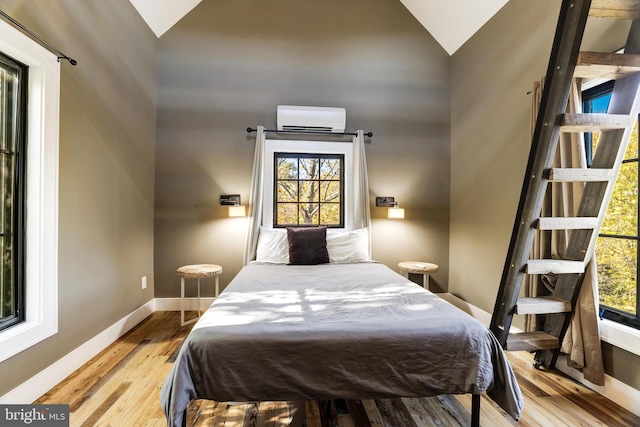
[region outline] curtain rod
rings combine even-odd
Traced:
[[[0,10],[0,15],[12,24],[17,27],[48,50],[53,53],[57,55],[58,63],[62,59],[68,60],[70,64],[74,66],[77,65],[77,61],[73,59],[66,55],[56,48],[20,23],[5,13],[4,11]]]
[[[276,133],[302,134],[309,134],[332,135],[344,135],[355,136],[358,134],[354,132],[336,132],[324,131],[302,130],[271,130],[265,129],[265,132]],[[256,132],[258,130],[248,127],[247,130],[248,133]],[[366,136],[370,138],[374,135],[372,132],[368,132],[362,135]]]

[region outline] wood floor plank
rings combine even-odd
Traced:
[[[370,421],[365,408],[361,400],[350,400],[346,402],[347,404],[348,412],[351,417],[355,426],[368,426],[372,425],[371,421]]]
[[[378,409],[383,419],[386,426],[396,426],[417,427],[415,423],[404,405],[400,405],[396,402],[401,400],[399,399],[380,399],[375,401]]]
[[[103,375],[96,378],[96,380],[91,387],[83,393],[79,394],[78,398],[70,404],[70,411],[74,412],[85,402],[89,399],[114,376],[119,373],[126,364],[142,349],[144,345],[151,341],[149,340],[143,340],[140,344],[134,347],[110,369]]]
[[[385,427],[385,423],[383,418],[379,411],[375,401],[373,400],[366,399],[361,401],[366,411],[372,427]]]
[[[95,427],[100,419],[111,407],[120,397],[131,385],[131,383],[123,383],[98,407],[99,408],[90,415],[81,425],[81,427]]]
[[[226,414],[220,425],[227,427],[234,427],[243,426],[244,422],[246,411],[245,405],[241,404],[227,404]]]
[[[257,427],[257,419],[259,411],[259,406],[258,402],[252,402],[247,405],[245,415],[245,419],[243,427]]]
[[[435,397],[423,398],[403,399],[413,418],[417,426],[434,427],[455,427],[468,425],[470,417],[466,413],[462,420],[452,416],[451,413],[464,412],[465,410],[459,401],[451,402],[446,402],[448,406],[457,405],[461,409],[457,410],[448,409],[440,400]]]
[[[451,424],[447,419],[442,416],[439,403],[436,408],[431,408],[428,404],[435,401],[432,399],[428,399],[427,405],[424,405],[420,398],[402,398],[403,401],[409,410],[414,421],[417,426],[430,427],[458,427],[458,424]]]
[[[321,422],[319,409],[317,401],[307,401],[305,403],[306,415],[307,427],[322,427]]]
[[[160,389],[171,369],[179,348],[193,325],[180,327],[179,312],[156,312],[36,401],[35,403],[66,403],[71,405],[71,426],[133,426],[166,427],[166,422],[159,401]],[[471,395],[444,396],[426,398],[342,401],[338,405],[315,401],[299,402],[263,402],[235,403],[194,400],[187,409],[187,426],[264,427],[437,427],[466,426],[470,417]],[[533,367],[533,356],[525,352],[507,353],[526,400],[521,421],[515,421],[483,394],[481,406],[481,425],[490,427],[607,426],[640,426],[640,418],[557,371],[538,370]]]

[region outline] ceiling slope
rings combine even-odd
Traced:
[[[158,38],[182,18],[196,6],[202,0],[130,0],[130,1],[154,33]]]
[[[451,56],[509,1],[506,0],[400,0],[411,13]]]
[[[448,54],[452,55],[496,13],[506,4],[508,0],[399,0],[438,42]],[[202,0],[129,0],[134,6],[158,38],[169,29],[197,5]]]

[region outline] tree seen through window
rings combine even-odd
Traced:
[[[344,227],[344,188],[343,155],[286,153],[275,153],[275,181],[274,226],[278,227],[295,226],[312,226],[325,225],[331,227]]]

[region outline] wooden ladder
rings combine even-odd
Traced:
[[[640,69],[640,0],[563,0],[548,67],[526,172],[509,248],[491,321],[490,328],[506,350],[536,351],[536,365],[555,366],[561,344],[571,319],[587,264],[591,259],[599,231],[638,112]],[[633,20],[624,53],[619,54],[579,51],[587,19],[589,15]],[[591,78],[615,79],[612,96],[607,114],[566,114],[566,110],[573,78]],[[561,132],[589,132],[600,131],[601,135],[591,168],[557,169],[552,165]],[[576,217],[540,217],[542,205],[549,182],[584,182],[585,187]],[[529,258],[536,230],[571,230],[564,259],[533,260]],[[557,274],[558,278],[553,294],[549,297],[518,298],[525,274]],[[509,333],[515,314],[544,314],[543,330],[534,332]]]

